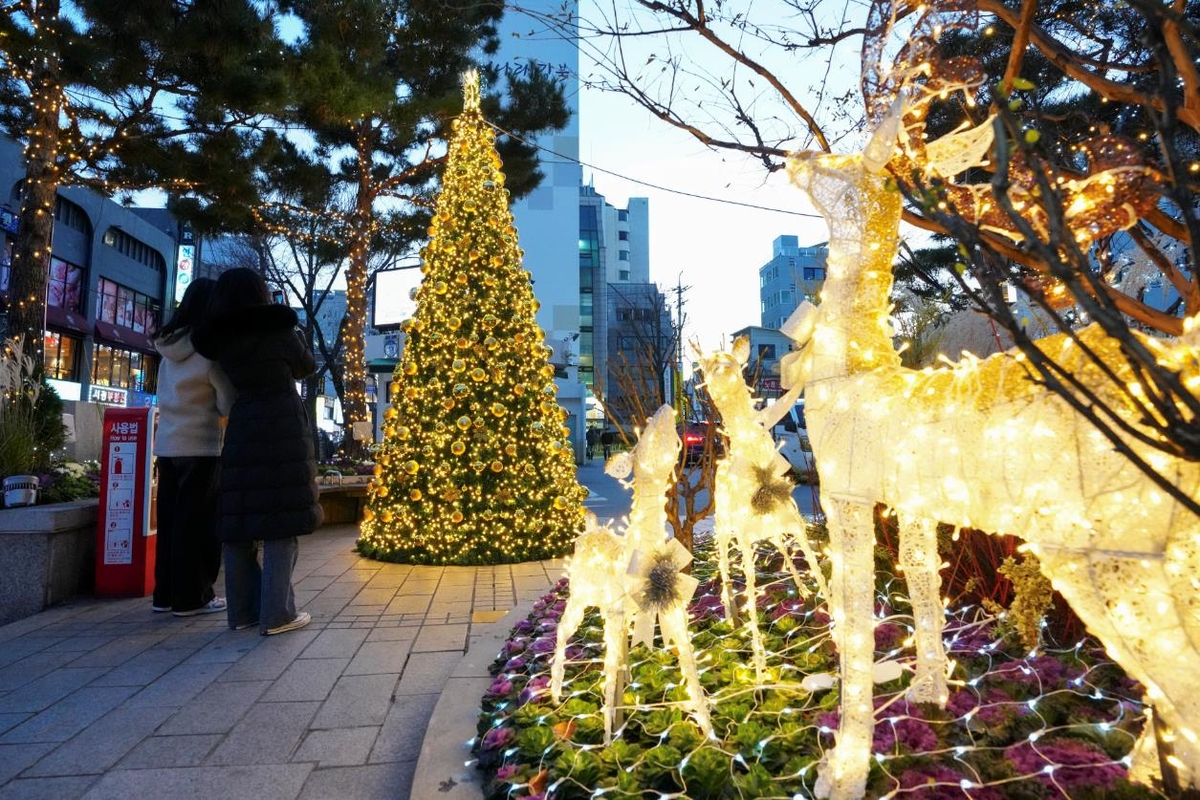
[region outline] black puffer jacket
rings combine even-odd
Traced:
[[[322,521],[310,423],[294,383],[315,371],[315,360],[296,329],[297,315],[285,305],[254,306],[216,319],[192,336],[197,352],[220,364],[236,391],[222,450],[218,533],[223,542],[237,542],[281,538],[311,533]]]

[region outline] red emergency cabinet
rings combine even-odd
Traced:
[[[146,596],[153,590],[156,544],[152,525],[151,492],[154,407],[136,408],[109,408],[104,411],[101,462],[101,483],[97,535],[95,590],[97,596]]]

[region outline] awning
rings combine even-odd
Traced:
[[[96,321],[95,326],[97,338],[109,344],[115,344],[125,348],[139,351],[150,354],[157,354],[151,338],[144,333],[140,333],[125,327],[102,321]]]
[[[371,359],[367,361],[367,369],[370,374],[392,373],[399,362],[398,359],[378,358],[380,359]]]
[[[46,320],[47,324],[76,333],[86,335],[90,330],[86,317],[78,312],[71,311],[62,307],[47,305],[46,310]]]

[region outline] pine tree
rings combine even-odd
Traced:
[[[432,564],[508,563],[559,556],[567,551],[582,523],[584,490],[575,479],[574,463],[542,331],[535,321],[537,307],[529,272],[524,270],[495,138],[480,112],[478,75],[468,72],[464,87],[464,111],[453,124],[446,170],[422,261],[423,280],[414,317],[403,325],[407,338],[394,378],[392,404],[386,411],[383,442],[358,545],[360,552],[377,559]]]

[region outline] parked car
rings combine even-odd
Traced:
[[[780,447],[780,452],[797,474],[804,475],[811,473],[815,466],[811,446],[807,432],[804,411],[804,400],[801,399],[788,411],[774,429],[774,436]]]
[[[720,431],[718,426],[712,420],[689,420],[681,426],[680,437],[683,443],[683,456],[685,464],[690,465],[697,463],[704,456],[707,440],[712,440],[712,453],[718,457],[724,453],[724,436]]]

